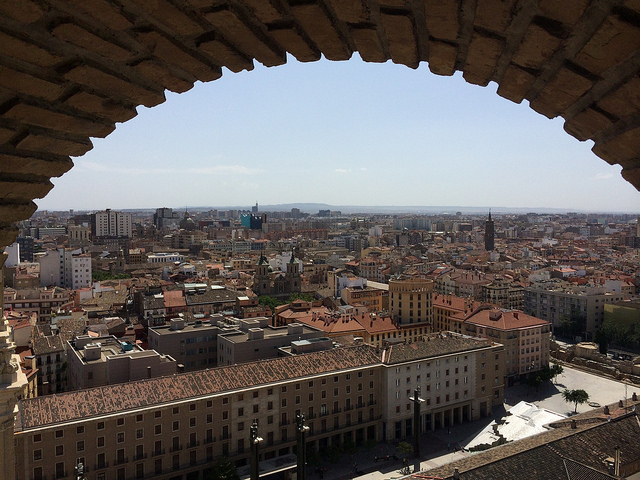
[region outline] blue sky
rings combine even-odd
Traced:
[[[314,202],[336,205],[391,206],[435,206],[444,205],[497,207],[564,208],[571,210],[640,212],[640,193],[620,176],[620,166],[611,166],[591,153],[592,142],[580,142],[564,132],[562,119],[549,120],[530,109],[526,101],[519,105],[497,96],[495,83],[483,88],[465,83],[460,73],[448,78],[432,74],[425,63],[415,70],[391,63],[367,65],[356,54],[349,62],[300,63],[290,57],[286,65],[269,68],[257,64],[253,71],[234,74],[225,70],[222,78],[178,95],[167,92],[167,102],[150,109],[138,107],[138,116],[117,128],[107,139],[94,139],[94,149],[74,160],[75,168],[54,182],[55,188],[43,199],[35,200],[41,210],[217,206]]]

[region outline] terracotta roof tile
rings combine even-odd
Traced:
[[[380,363],[374,348],[368,345],[360,345],[290,357],[217,368],[128,383],[107,386],[22,400],[20,404],[20,414],[15,428],[21,430],[96,416],[112,414],[123,411],[239,389],[297,378],[311,375],[315,375]]]

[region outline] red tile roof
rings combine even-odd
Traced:
[[[89,389],[22,400],[20,404],[20,412],[16,420],[16,430],[21,430],[105,415],[213,394],[283,381],[306,376],[323,374],[381,363],[374,347],[367,345],[360,345],[301,355],[211,369],[128,383],[98,387]]]

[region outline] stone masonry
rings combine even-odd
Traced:
[[[92,148],[90,137],[105,137],[114,130],[115,124],[135,117],[137,105],[154,106],[165,101],[164,91],[185,92],[197,81],[209,82],[221,77],[223,65],[233,72],[252,69],[255,60],[269,67],[285,63],[288,52],[301,62],[317,61],[322,55],[331,61],[347,60],[357,51],[366,62],[393,62],[413,68],[426,61],[434,74],[451,75],[459,69],[468,82],[484,86],[495,80],[499,95],[517,103],[527,100],[534,110],[550,118],[563,116],[567,132],[580,140],[594,140],[593,151],[607,162],[622,165],[622,176],[640,190],[640,0],[621,0],[237,0],[1,0],[0,7],[0,247],[10,244],[17,236],[16,222],[29,217],[37,207],[32,200],[43,197],[53,187],[50,178],[62,175],[74,165],[70,156],[80,156]]]

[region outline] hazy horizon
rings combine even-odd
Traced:
[[[640,193],[620,176],[621,167],[609,165],[590,151],[593,142],[580,142],[563,131],[563,118],[550,120],[530,109],[526,101],[519,105],[497,96],[495,83],[483,88],[466,83],[459,72],[449,78],[432,74],[425,63],[415,70],[390,63],[366,64],[356,56],[348,62],[321,61],[303,64],[289,57],[287,65],[269,68],[257,64],[253,71],[234,74],[225,70],[221,79],[180,94],[167,93],[167,102],[150,109],[138,107],[138,116],[121,125],[106,139],[93,139],[94,148],[82,157],[74,158],[75,168],[60,178],[51,179],[56,186],[44,199],[35,200],[40,209],[64,211],[71,208],[89,210],[159,207],[165,205],[235,205],[307,203],[323,203],[339,205],[482,205],[543,210],[559,208],[570,211],[625,212],[640,211]]]

